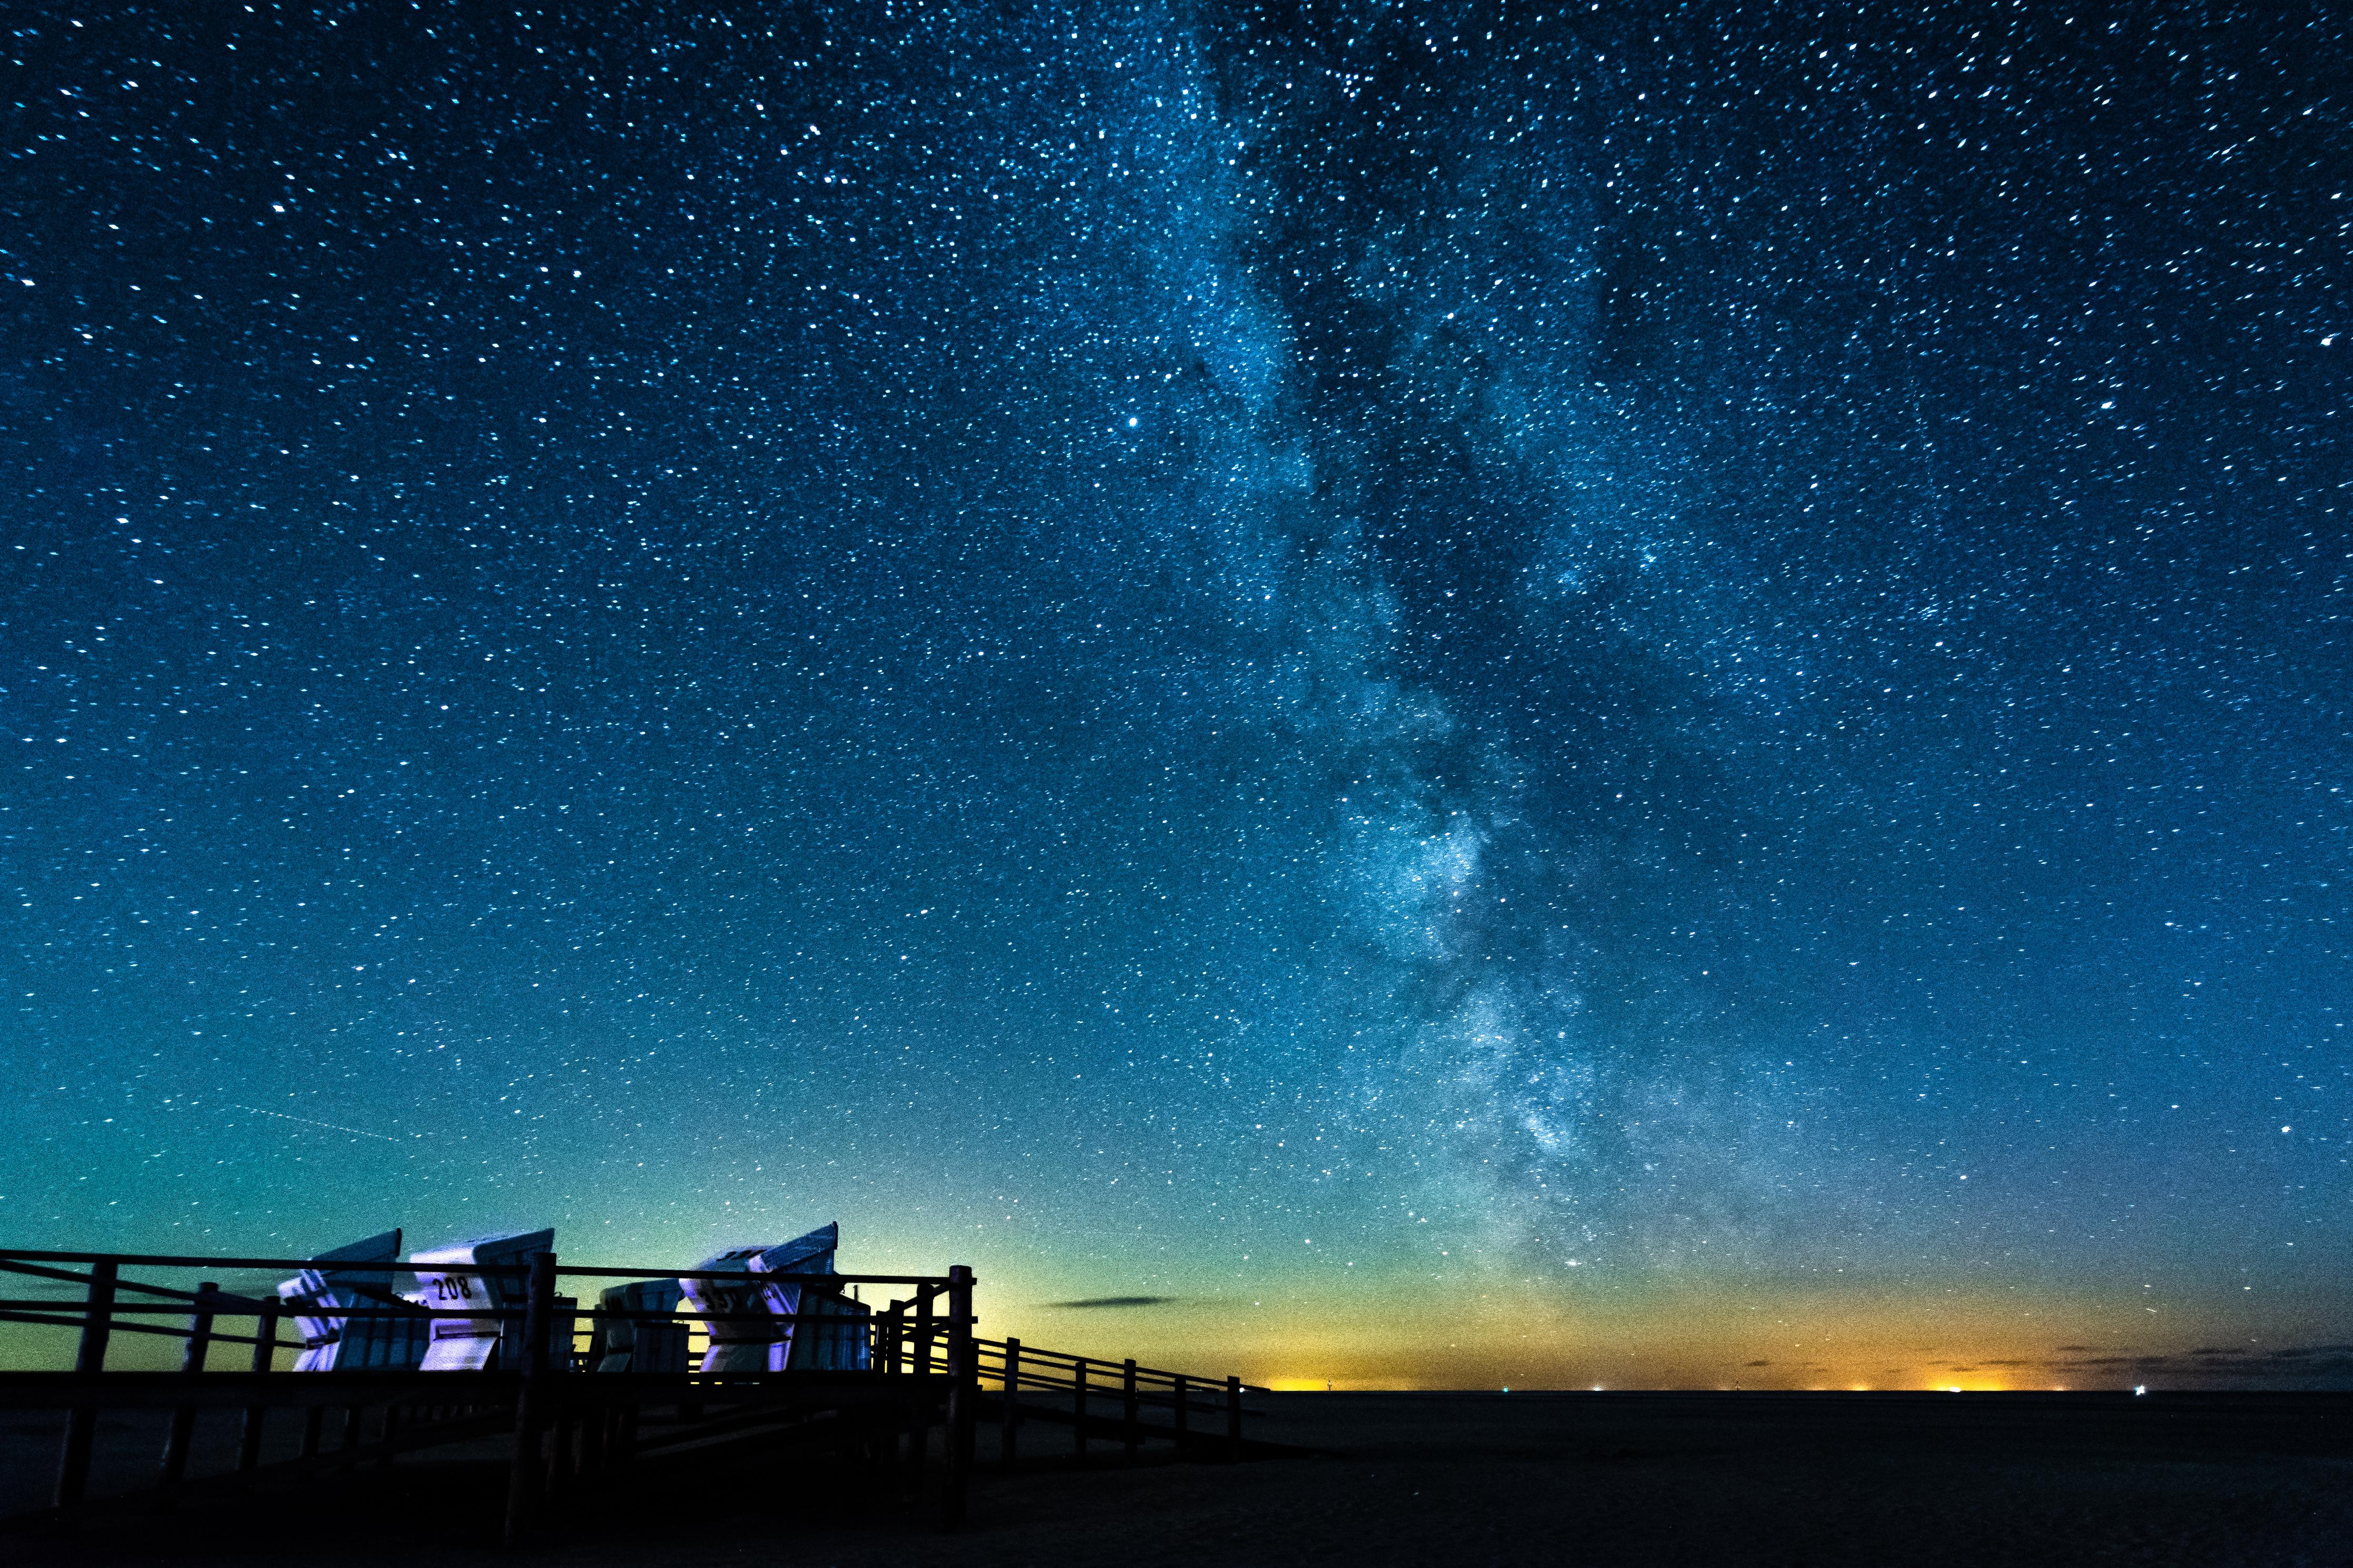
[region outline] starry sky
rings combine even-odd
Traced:
[[[839,1218],[847,1268],[978,1268],[986,1333],[1315,1385],[2353,1384],[2348,908],[2353,158],[2338,16],[2321,6],[1431,5],[116,5],[37,0],[12,20],[0,246],[0,1233],[15,1245],[303,1251],[402,1224],[412,1244],[553,1224],[567,1261],[670,1266]]]

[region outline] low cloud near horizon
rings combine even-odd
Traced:
[[[1173,1303],[1179,1299],[1166,1296],[1138,1295],[1104,1297],[1043,1303],[1047,1309],[1059,1310],[1142,1308]]]
[[[2252,1380],[2276,1385],[2281,1380],[2353,1382],[2353,1343],[2328,1343],[2263,1350],[2203,1347],[2186,1353],[2116,1353],[2049,1363],[2053,1371],[2083,1371],[2129,1368],[2138,1372],[2225,1379],[2240,1384]]]

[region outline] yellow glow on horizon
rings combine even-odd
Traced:
[[[1345,1282],[1155,1274],[1145,1281],[1159,1294],[1118,1310],[1071,1310],[1071,1303],[1124,1293],[1129,1281],[1093,1258],[1082,1269],[1049,1254],[982,1254],[981,1333],[1052,1350],[1221,1378],[1226,1373],[1281,1391],[1689,1389],[2039,1392],[2079,1372],[2076,1357],[2178,1354],[2227,1329],[2204,1313],[2178,1313],[2155,1341],[2137,1285],[2130,1297],[2100,1289],[2062,1290],[1977,1280],[1928,1287],[1883,1281],[1651,1281],[1634,1289],[1560,1293],[1487,1272],[1412,1286],[1384,1278]]]
[[[2158,1354],[2176,1347],[2147,1342],[2115,1302],[1993,1289],[1923,1298],[1890,1290],[1704,1291],[1637,1299],[1536,1300],[1517,1291],[1405,1298],[1376,1289],[1339,1300],[1263,1292],[1243,1323],[1205,1300],[1123,1319],[1089,1319],[1083,1328],[1136,1336],[1134,1353],[1158,1365],[1181,1367],[1230,1359],[1246,1380],[1287,1391],[1471,1390],[1695,1389],[2015,1392],[2064,1385],[2075,1343]],[[1036,1326],[1042,1345],[1082,1325],[1067,1321]]]

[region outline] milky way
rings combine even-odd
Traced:
[[[1266,1342],[1312,1347],[1417,1301],[1487,1299],[1549,1323],[1556,1371],[1611,1310],[1712,1331],[1766,1302],[1856,1300],[1932,1351],[2295,1356],[2344,1331],[2348,1165],[2347,376],[2353,154],[2324,10],[1884,8],[1837,21],[1761,8],[892,6],[846,9],[42,8],[10,40],[0,696],[16,760],[0,802],[8,921],[0,1229],[13,1242],[248,1249],[554,1223],[564,1252],[650,1263],[842,1217],[848,1267],[974,1261],[1017,1302],[1134,1300],[1135,1332],[1287,1302]],[[1388,1336],[1392,1377],[1461,1347],[1442,1325]],[[2007,1290],[2033,1325],[1937,1327]]]

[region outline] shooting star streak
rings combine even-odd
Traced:
[[[293,1115],[279,1111],[226,1101],[233,1108],[312,1126],[400,1143],[403,1140],[394,1137]]]

